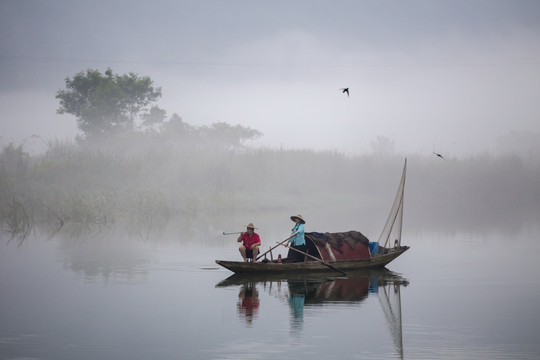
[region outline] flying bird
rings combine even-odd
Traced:
[[[441,154],[433,152],[433,154],[434,154],[438,157],[439,157],[444,160],[446,160]]]
[[[349,98],[349,88],[341,88],[343,89],[339,89],[342,90],[342,93],[346,93]]]

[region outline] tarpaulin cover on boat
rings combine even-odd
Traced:
[[[313,232],[305,233],[305,237],[312,242],[317,249],[323,261],[355,260],[362,259],[370,259],[369,240],[361,233],[357,231],[347,231],[349,232],[329,233],[325,233]],[[308,240],[308,248],[311,247]]]

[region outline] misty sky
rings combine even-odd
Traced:
[[[381,135],[393,139],[398,151],[428,153],[435,151],[454,156],[492,150],[497,138],[512,131],[525,134],[540,134],[540,1],[511,0],[307,1],[158,1],[0,0],[0,144],[19,142],[37,133],[43,140],[73,138],[77,132],[74,117],[55,114],[59,105],[54,95],[65,86],[64,79],[89,68],[105,71],[108,67],[121,74],[132,71],[152,78],[164,95],[158,104],[170,115],[176,113],[192,125],[207,125],[219,121],[251,127],[265,134],[256,144],[300,148],[333,149],[349,152],[369,151],[371,142]],[[343,87],[350,87],[350,98],[339,91]]]

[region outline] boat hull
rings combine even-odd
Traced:
[[[397,249],[393,249],[387,253],[375,256],[369,259],[361,260],[346,260],[327,262],[330,266],[325,265],[323,262],[313,260],[311,261],[294,263],[260,262],[255,263],[239,261],[216,260],[217,264],[235,273],[241,274],[252,273],[280,274],[285,273],[292,273],[326,272],[330,271],[334,268],[344,271],[350,270],[382,268],[409,249],[408,245]]]

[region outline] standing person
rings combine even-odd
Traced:
[[[295,223],[290,236],[288,239],[288,246],[294,248],[303,252],[307,252],[307,248],[304,235],[304,226],[305,222],[301,215],[297,215],[291,216],[291,220]],[[287,257],[287,262],[301,262],[305,261],[305,255],[293,250],[289,249]]]
[[[254,232],[255,228],[252,222],[247,225],[247,231],[242,233],[238,238],[236,242],[242,242],[242,245],[238,248],[243,258],[244,262],[247,262],[250,258],[255,264],[257,261],[256,259],[259,252],[259,248],[261,244],[260,238],[258,234]]]

